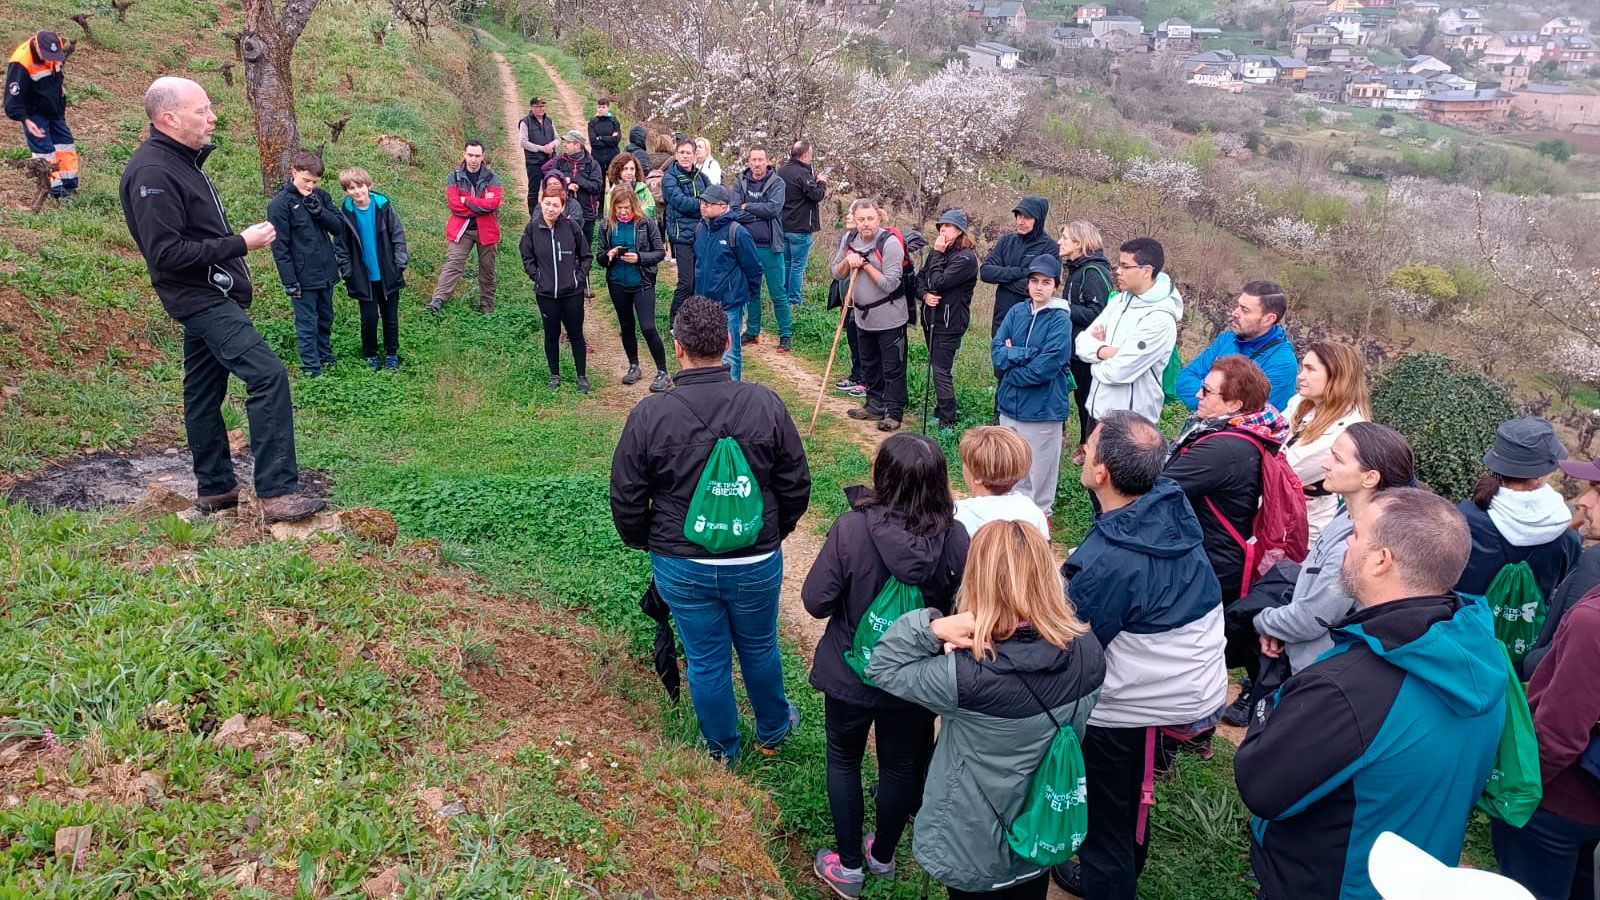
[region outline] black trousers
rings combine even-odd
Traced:
[[[577,377],[585,377],[587,349],[582,330],[584,313],[584,298],[581,292],[560,296],[538,295],[536,299],[542,322],[545,352],[548,368],[553,378],[559,375],[559,344],[560,332],[564,327],[572,352]]]
[[[855,322],[853,314],[846,316],[845,330],[847,346],[850,358],[849,380],[854,383],[864,385],[866,380],[862,365],[859,346],[860,340],[860,331]]]
[[[297,492],[299,485],[294,436],[292,402],[287,372],[281,359],[269,349],[243,308],[228,301],[182,319],[184,334],[184,411],[186,434],[192,455],[199,496],[224,494],[238,487],[221,407],[226,397],[228,376],[232,374],[245,383],[248,393],[246,408],[254,470],[254,484],[258,497],[269,498]]]
[[[935,415],[941,423],[948,426],[956,422],[958,418],[958,409],[954,390],[953,365],[964,335],[959,332],[949,332],[925,327],[925,337],[928,347],[933,386],[936,400]]]
[[[622,343],[630,365],[638,365],[638,353],[635,329],[642,335],[658,371],[666,371],[666,361],[663,343],[657,330],[654,286],[646,279],[640,286],[624,287],[607,282],[608,291],[618,319]]]
[[[673,256],[677,264],[677,282],[669,309],[669,327],[683,301],[695,293],[695,257],[694,246],[692,242],[671,241]]]
[[[1041,875],[1027,881],[999,890],[980,892],[961,891],[953,888],[947,888],[948,897],[952,900],[1044,900],[1048,897],[1050,878],[1046,875]]]
[[[861,768],[870,729],[876,724],[876,744],[879,779],[875,798],[877,811],[874,855],[880,863],[891,862],[904,830],[919,807],[927,769],[934,743],[934,714],[920,707],[871,708],[858,706],[825,695],[825,725],[827,744],[827,787],[836,843],[842,866],[861,869],[864,808]]]
[[[1138,877],[1144,866],[1148,850],[1149,827],[1143,844],[1136,841],[1137,820],[1144,777],[1147,728],[1108,728],[1090,725],[1086,729],[1083,750],[1088,788],[1088,833],[1079,851],[1084,895],[1099,900],[1136,900]]]
[[[398,355],[399,287],[386,292],[381,291],[379,283],[373,282],[373,296],[380,299],[359,301],[362,357],[371,358],[379,355],[378,340],[378,325],[381,317],[383,336],[383,348],[385,355]]]
[[[1087,401],[1092,386],[1091,375],[1091,364],[1080,360],[1074,355],[1069,364],[1071,373],[1075,383],[1074,397],[1079,419],[1080,434],[1079,445],[1085,444],[1089,436],[1093,431],[1097,421],[1088,414]]]
[[[858,335],[863,375],[867,386],[867,405],[884,411],[887,418],[902,420],[907,400],[906,362],[906,330],[904,326],[879,331],[861,330]]]

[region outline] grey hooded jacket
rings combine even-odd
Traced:
[[[1312,546],[1296,580],[1290,602],[1283,606],[1264,609],[1254,617],[1253,622],[1258,633],[1285,641],[1292,673],[1299,673],[1314,663],[1321,654],[1334,646],[1328,626],[1343,620],[1351,611],[1355,599],[1343,587],[1340,576],[1347,546],[1346,541],[1353,529],[1353,523],[1347,510],[1341,509]]]
[[[933,878],[948,887],[971,892],[993,891],[1042,875],[1042,869],[1018,857],[1009,846],[996,812],[1009,823],[1020,813],[1030,779],[1057,731],[1050,717],[1082,734],[1105,674],[1103,649],[1089,632],[1064,649],[1051,645],[1026,625],[994,647],[995,658],[979,661],[967,650],[946,654],[929,626],[939,612],[926,607],[901,616],[880,639],[866,671],[879,688],[940,714],[942,722],[915,823],[914,858]],[[1048,715],[1040,701],[1051,706]]]

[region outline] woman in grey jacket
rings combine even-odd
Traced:
[[[1042,869],[1014,854],[1004,832],[1022,809],[1027,787],[1057,730],[1052,720],[1070,723],[1080,736],[1106,672],[1101,646],[1063,598],[1063,583],[1047,541],[1029,524],[996,520],[979,529],[970,546],[958,615],[942,616],[928,607],[901,616],[878,642],[866,672],[879,688],[941,715],[942,723],[915,823],[913,853],[918,863],[947,889],[952,900],[975,897],[1015,900],[1042,900],[1050,887]]]
[[[1260,611],[1253,620],[1265,656],[1277,658],[1287,651],[1291,672],[1297,673],[1313,664],[1322,653],[1334,646],[1328,626],[1346,617],[1355,601],[1341,582],[1342,564],[1354,520],[1378,492],[1414,483],[1414,455],[1404,435],[1386,426],[1364,421],[1353,423],[1334,441],[1328,458],[1322,465],[1325,489],[1341,497],[1341,509],[1319,536],[1301,568],[1289,604]]]

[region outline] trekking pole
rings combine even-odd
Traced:
[[[932,361],[932,337],[936,329],[934,320],[927,318],[930,314],[925,306],[923,314],[925,318],[925,345],[927,360],[927,366],[922,397],[922,417],[921,428],[924,435],[928,433],[929,394],[933,372]]]
[[[826,394],[833,364],[835,362],[838,346],[845,327],[846,319],[852,309],[853,293],[859,269],[852,274],[841,309],[840,318],[835,334],[811,421],[807,434],[814,434],[823,400]]]

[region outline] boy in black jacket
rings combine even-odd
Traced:
[[[319,187],[325,166],[319,156],[300,150],[289,157],[290,178],[268,205],[268,219],[278,232],[271,248],[281,281],[293,304],[297,343],[304,374],[313,378],[336,362],[331,346],[331,332],[334,314],[332,292],[340,271],[333,244],[344,241],[345,224],[328,193]]]
[[[371,368],[397,369],[400,363],[398,355],[398,303],[409,255],[404,227],[386,195],[372,190],[372,178],[365,169],[354,167],[341,171],[338,179],[347,196],[340,208],[346,228],[344,241],[334,243],[340,275],[344,278],[349,296],[360,304],[362,354]],[[377,328],[380,317],[383,325],[384,357],[380,360],[377,339]]]

